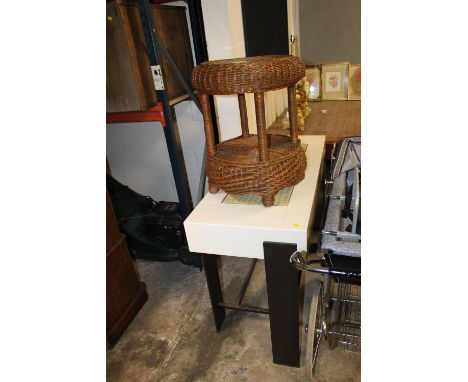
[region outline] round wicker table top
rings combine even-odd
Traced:
[[[194,68],[192,72],[192,83],[195,88],[206,94],[215,94],[222,95],[261,92],[283,88],[293,85],[298,81],[305,76],[305,67],[303,62],[298,57],[287,55],[267,55],[223,60],[208,61],[203,63]]]

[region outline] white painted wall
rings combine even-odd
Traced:
[[[210,60],[214,60],[238,57],[245,57],[245,51],[243,34],[242,17],[240,5],[240,0],[202,0],[202,9],[208,55]],[[214,100],[218,122],[220,140],[223,141],[241,135],[240,118],[237,96],[215,96]]]

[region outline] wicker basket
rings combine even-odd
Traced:
[[[306,166],[306,157],[298,137],[295,83],[305,76],[304,64],[299,58],[292,56],[258,56],[238,59],[205,62],[195,68],[192,73],[192,82],[195,88],[199,90],[207,145],[207,160],[206,171],[209,181],[209,192],[217,192],[220,188],[228,193],[235,194],[253,193],[261,196],[263,205],[268,206],[273,205],[275,194],[284,187],[295,185],[304,178]],[[208,95],[238,94],[242,132],[242,136],[215,145]],[[290,122],[290,137],[266,134],[264,91],[288,87],[288,106]],[[245,94],[249,92],[254,92],[257,128],[257,135],[249,135]]]

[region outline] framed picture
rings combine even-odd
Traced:
[[[345,63],[325,64],[322,65],[321,77],[322,81],[322,100],[348,100],[348,69],[349,63]]]
[[[351,64],[349,65],[348,88],[348,100],[361,100],[361,64]]]
[[[321,72],[320,65],[308,65],[305,70],[306,76],[305,74],[307,85],[308,90],[307,99],[310,101],[317,101],[321,100]]]

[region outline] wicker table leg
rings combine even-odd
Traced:
[[[266,207],[268,207],[273,206],[274,202],[274,198],[275,194],[267,194],[269,195],[264,195],[262,198],[262,204]]]
[[[294,85],[288,87],[288,108],[290,128],[290,134],[291,140],[294,144],[298,144],[298,134],[297,115],[297,111],[296,90],[296,86]]]
[[[242,133],[242,137],[250,137],[248,123],[247,109],[246,105],[245,94],[238,94],[238,98],[240,114],[241,122]]]
[[[207,145],[207,160],[209,161],[211,157],[215,155],[216,151],[216,147],[214,137],[213,123],[212,121],[210,108],[209,101],[209,95],[201,93],[200,96],[200,101],[202,108],[202,114],[203,116],[205,133]],[[212,184],[209,179],[209,193],[215,193],[219,191],[219,186]]]
[[[257,129],[258,144],[259,158],[260,162],[264,162],[268,161],[269,157],[268,146],[268,138],[266,130],[265,110],[264,97],[264,92],[255,92],[254,95]]]
[[[219,191],[219,187],[213,184],[212,185],[209,181],[209,185],[208,188],[210,193],[217,193]]]

